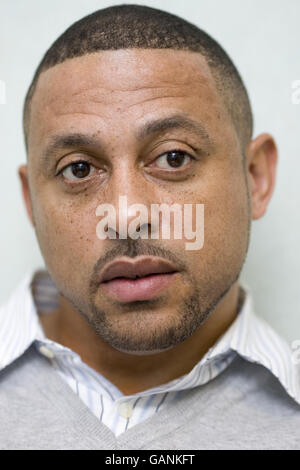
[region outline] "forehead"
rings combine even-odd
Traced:
[[[89,125],[103,125],[105,121],[116,121],[126,118],[135,122],[145,114],[176,107],[186,112],[192,112],[196,118],[197,110],[205,120],[212,120],[222,112],[226,113],[215,86],[213,77],[204,57],[198,53],[187,51],[144,49],[127,49],[129,50],[102,51],[67,60],[47,70],[40,75],[31,105],[30,127],[30,139],[33,145],[40,145],[49,134],[68,128]]]

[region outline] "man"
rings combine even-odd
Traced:
[[[273,137],[266,133],[252,139],[252,113],[246,90],[237,70],[221,47],[205,33],[183,19],[159,10],[137,5],[121,5],[97,11],[75,23],[54,42],[41,61],[27,94],[24,107],[24,131],[28,161],[18,169],[28,215],[34,227],[47,269],[28,274],[1,311],[0,348],[1,449],[299,449],[300,400],[299,373],[286,343],[261,319],[253,313],[250,293],[238,280],[247,253],[251,221],[264,216],[274,188],[277,152]],[[141,218],[136,231],[141,237],[121,236],[121,226],[128,228],[136,215],[130,209],[135,203],[149,210],[156,204],[204,207],[204,243],[199,250],[186,250],[187,236],[164,238],[152,219]],[[114,208],[117,221],[106,220],[106,238],[98,236],[99,206]],[[150,237],[157,230],[160,237]]]

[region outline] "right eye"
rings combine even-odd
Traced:
[[[61,172],[65,179],[74,181],[77,180],[86,178],[90,175],[92,167],[88,162],[84,161],[80,161],[72,163],[64,168]]]

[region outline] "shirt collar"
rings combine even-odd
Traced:
[[[192,375],[195,368],[214,360],[226,359],[234,351],[248,361],[259,364],[267,368],[279,381],[283,386],[288,394],[300,405],[300,375],[299,368],[292,362],[292,352],[288,345],[265,320],[255,314],[253,306],[252,295],[249,287],[241,286],[245,293],[245,298],[241,310],[231,325],[201,359],[197,365],[184,377],[188,378]],[[51,345],[63,351],[75,352],[46,338],[37,313],[37,301],[39,308],[46,308],[56,303],[55,297],[57,293],[54,285],[47,272],[42,270],[36,271],[27,271],[23,279],[12,293],[7,302],[0,307],[0,370],[7,366],[20,356],[36,341]],[[48,288],[44,291],[48,293],[48,297],[44,298],[42,294],[33,294],[34,279],[48,281]],[[169,384],[174,384],[174,389],[179,379],[176,379]]]

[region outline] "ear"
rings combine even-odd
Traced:
[[[26,165],[21,165],[18,169],[18,173],[21,183],[23,197],[25,204],[28,216],[32,225],[35,226],[33,216],[32,205],[30,196],[30,192],[28,176],[28,166]]]
[[[274,189],[275,184],[278,155],[276,144],[272,136],[266,133],[265,133],[258,136],[256,139],[252,140],[248,148],[246,160],[249,183],[250,193],[252,201],[252,218],[253,220],[261,218],[265,213]]]

